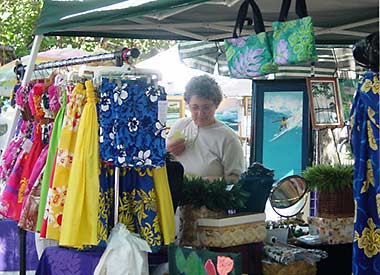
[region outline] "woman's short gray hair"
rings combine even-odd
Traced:
[[[196,76],[190,79],[185,88],[184,99],[186,103],[190,102],[191,97],[195,95],[205,99],[213,101],[216,106],[219,106],[223,98],[221,90],[217,82],[211,77],[207,75],[200,76]]]

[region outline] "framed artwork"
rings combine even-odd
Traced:
[[[309,119],[309,108],[306,83],[303,79],[291,80],[260,80],[254,81],[253,85],[251,135],[252,144],[250,158],[250,163],[259,162],[270,169],[274,170],[276,180],[291,175],[297,175],[301,174],[303,169],[309,165],[310,142]]]
[[[244,112],[244,116],[251,116],[252,102],[252,97],[250,96],[244,96],[243,99]]]
[[[239,126],[239,110],[241,103],[240,104],[240,99],[236,98],[223,98],[215,113],[216,118],[224,123],[236,132],[238,132]]]
[[[305,79],[283,79],[279,80],[257,80],[253,81],[251,133],[250,164],[257,162],[261,163],[265,167],[274,171],[274,180],[276,181],[291,175],[300,175],[305,168],[310,165],[310,160],[312,159],[310,121],[307,86]],[[274,211],[267,200],[265,211],[267,219],[272,220],[276,220],[280,218]]]
[[[340,99],[339,87],[337,78],[331,77],[312,77],[307,79],[307,86],[308,92],[312,126],[314,129],[333,128],[338,128],[343,126],[343,120],[341,104]]]
[[[174,122],[180,118],[184,117],[185,113],[185,103],[182,97],[183,96],[168,96],[167,99],[168,103],[167,120],[166,126],[169,128],[174,124]]]

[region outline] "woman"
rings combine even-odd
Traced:
[[[202,177],[212,180],[223,177],[227,180],[236,182],[244,169],[244,159],[242,147],[240,140],[233,130],[223,123],[215,118],[215,112],[222,100],[222,94],[220,88],[214,79],[206,75],[191,78],[185,89],[184,100],[188,104],[191,114],[191,118],[182,118],[175,123],[170,130],[167,142],[167,151],[175,155],[177,159],[184,167],[185,173]]]

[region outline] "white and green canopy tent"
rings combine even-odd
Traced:
[[[37,54],[40,42],[43,36],[82,36],[154,39],[187,40],[212,41],[222,40],[231,36],[238,9],[242,0],[107,0],[45,0],[36,30],[36,35],[32,50],[32,56]],[[351,44],[373,32],[378,30],[379,14],[379,0],[327,0],[325,1],[308,1],[307,5],[309,14],[313,17],[317,44]],[[271,22],[276,21],[279,13],[281,2],[277,0],[256,0],[261,9],[267,30],[270,30]],[[24,81],[28,81],[34,64],[32,57]],[[295,18],[293,3],[288,18]]]
[[[115,37],[185,40],[199,40],[210,41],[223,39],[231,36],[238,9],[242,0],[129,0],[125,1],[117,0],[45,0],[37,28],[36,33],[45,35]],[[313,18],[317,37],[317,43],[340,44],[351,43],[377,30],[379,21],[378,10],[379,4],[378,0],[327,0],[323,1],[307,1],[307,6],[309,13]],[[280,0],[258,0],[256,1],[262,12],[265,25],[269,27],[273,21],[277,20],[281,4]],[[295,18],[293,5],[289,14],[289,18]]]

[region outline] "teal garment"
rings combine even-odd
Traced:
[[[42,180],[41,185],[41,190],[37,221],[36,230],[38,232],[40,232],[44,216],[49,186],[51,176],[51,172],[54,164],[56,153],[61,132],[63,120],[66,109],[66,103],[67,99],[66,96],[66,92],[64,92],[62,104],[56,116],[53,127],[50,141],[46,163]]]
[[[300,19],[282,22],[280,21],[276,21],[272,23],[273,34],[272,37],[272,49],[274,62],[279,65],[296,64],[311,61],[317,61],[318,57],[316,49],[313,24],[311,16],[307,16]]]
[[[358,89],[355,95],[350,115],[352,128],[351,137],[351,145],[355,161],[354,168],[354,181],[353,185],[355,204],[355,217],[353,243],[353,255],[352,268],[353,274],[380,274],[380,197],[379,168],[380,164],[379,157],[379,83],[378,76],[370,71],[365,73],[363,78],[359,80]]]
[[[268,33],[262,32],[256,35],[225,39],[226,57],[231,78],[245,78],[249,79],[275,72],[278,70],[277,66],[273,64],[272,52],[270,46],[269,37]]]

